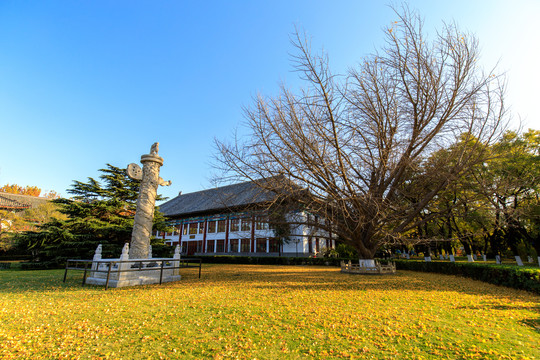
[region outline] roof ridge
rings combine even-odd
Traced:
[[[1,195],[5,193],[0,193],[0,207],[10,208],[14,208],[25,209],[31,207],[31,205],[22,203],[18,201],[8,197]]]
[[[175,198],[182,196],[195,194],[202,193],[214,190],[221,190],[230,187],[238,186],[250,183],[254,183],[263,180],[268,180],[279,177],[279,175],[275,176],[274,176],[266,178],[262,178],[254,180],[253,181],[249,180],[238,183],[221,186],[213,187],[203,190],[196,191],[187,193],[183,193],[176,196]]]
[[[159,205],[161,212],[166,216],[178,216],[183,214],[213,211],[241,207],[271,201],[276,197],[276,194],[269,190],[257,185],[257,181],[263,180],[270,180],[270,178],[253,181],[249,181],[217,187],[179,195],[170,200]]]
[[[5,192],[0,192],[0,195],[5,195],[18,197],[29,198],[45,199],[48,200],[48,198],[40,196],[36,196],[23,194],[17,194]]]

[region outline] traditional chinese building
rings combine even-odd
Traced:
[[[34,196],[15,194],[0,192],[0,210],[11,212],[20,212],[28,209],[35,208],[47,202],[49,199]],[[16,229],[12,226],[12,221],[7,218],[0,216],[0,231],[20,231],[33,230],[36,222],[32,223],[32,220],[23,226]]]
[[[13,198],[13,194],[0,193],[0,210],[17,211],[21,211],[31,207],[31,205],[29,204],[20,202]]]
[[[284,215],[284,219],[295,219],[294,223],[286,225],[288,235],[278,238],[266,210],[268,203],[275,199],[275,195],[268,191],[263,191],[250,181],[186,194],[181,194],[159,206],[162,213],[170,219],[170,225],[174,228],[174,232],[157,234],[169,245],[181,244],[182,254],[217,254],[263,256],[313,256],[328,248],[334,247],[334,240],[330,240],[331,236],[304,224],[299,219],[307,219],[311,215],[303,211],[298,211]]]

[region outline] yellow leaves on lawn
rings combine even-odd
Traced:
[[[359,276],[340,273],[338,269],[329,267],[222,265],[204,265],[202,279],[186,269],[181,282],[104,291],[101,287],[81,287],[78,279],[73,279],[63,286],[61,271],[26,272],[0,272],[0,358],[138,359],[199,358],[219,359],[242,358],[274,359],[283,358],[411,358],[533,358],[538,354],[539,296],[466,279],[435,274],[400,272],[394,276]]]

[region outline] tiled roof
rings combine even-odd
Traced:
[[[48,201],[48,198],[43,198],[32,196],[7,193],[2,192],[0,195],[0,209],[23,209],[36,207]]]
[[[259,187],[253,182],[242,183],[215,188],[197,192],[184,194],[178,196],[166,202],[159,206],[161,212],[168,217],[209,212],[212,211],[220,211],[244,207],[250,205],[263,203],[271,201],[276,198],[276,194],[270,191],[264,190]]]
[[[23,204],[17,201],[4,196],[0,194],[0,209],[16,210],[20,210],[25,209],[30,207],[31,206],[27,204]]]

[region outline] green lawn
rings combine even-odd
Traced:
[[[468,279],[436,274],[403,271],[393,276],[365,276],[341,274],[337,268],[300,266],[204,265],[202,279],[198,279],[196,269],[184,269],[182,282],[132,288],[110,289],[105,291],[100,287],[80,287],[81,274],[72,273],[66,284],[62,283],[63,270],[34,271],[0,270],[0,358],[75,359],[122,358],[126,359],[167,358],[247,358],[251,359],[330,358],[396,358],[400,359],[443,358],[474,358],[513,359],[540,358],[540,297],[521,291],[491,285]]]

